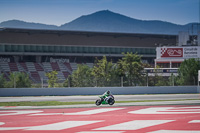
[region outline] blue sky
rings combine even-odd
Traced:
[[[128,16],[132,18],[144,20],[160,20],[174,23],[179,24],[185,24],[193,22],[199,22],[199,0],[0,0],[0,22],[11,20],[15,19],[30,22],[41,23],[46,24],[50,24],[59,26],[63,24],[71,21],[83,15],[87,15],[101,10],[108,10]]]

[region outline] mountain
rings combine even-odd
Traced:
[[[37,23],[23,22],[25,21],[15,20],[10,20],[8,21],[7,21],[0,23],[0,27],[13,28],[19,28],[34,29],[57,29],[58,27],[54,25],[49,25]]]
[[[179,25],[168,22],[160,21],[157,20],[153,21],[148,21],[140,20],[132,18],[116,13],[112,12],[108,10],[102,10],[104,11],[99,11],[91,14],[82,16],[70,22],[60,26],[48,25],[36,23],[30,23],[17,20],[13,20],[0,23],[0,27],[24,28],[39,29],[47,29],[64,30],[85,31],[106,32],[110,32],[129,33],[139,33],[160,34],[178,34],[179,31],[185,31],[192,30],[192,22],[191,24],[183,25]],[[192,33],[196,33],[195,29]]]

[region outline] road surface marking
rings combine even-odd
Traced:
[[[96,109],[84,111],[72,113],[64,113],[64,115],[91,115],[101,113],[112,111],[120,110],[121,109],[125,109],[123,108],[102,108],[100,109]]]
[[[65,113],[39,113],[37,114],[31,114],[28,116],[37,116],[50,115],[63,115]]]
[[[175,120],[133,120],[135,121],[131,121],[123,123],[118,124],[105,127],[103,127],[95,129],[93,130],[136,130],[148,127],[162,124],[174,121]]]
[[[200,120],[193,120],[189,122],[187,123],[200,123]]]
[[[200,131],[186,130],[188,131],[184,130],[157,130],[159,131],[147,132],[148,133],[200,133]]]
[[[196,113],[200,113],[200,107],[187,107],[189,108],[185,107],[150,107],[152,108],[148,108],[132,111],[131,111],[127,113],[138,114],[189,114]]]
[[[61,122],[50,124],[38,126],[22,127],[0,127],[0,130],[17,130],[21,129],[28,130],[61,130],[65,129],[72,128],[85,125],[96,123],[101,122],[103,121],[63,121],[65,122]]]
[[[39,116],[43,115],[91,115],[101,113],[112,111],[120,110],[121,109],[125,109],[123,108],[103,108],[99,109],[95,109],[78,112],[70,113],[45,113],[33,114],[29,115],[31,116],[41,115]]]
[[[100,122],[102,121],[64,121],[66,122],[62,122],[51,124],[39,126],[30,127],[27,129],[25,130],[60,130],[76,127],[86,125],[95,123]]]
[[[37,110],[32,111],[28,111],[24,110],[26,111],[0,111],[0,113],[2,113],[4,114],[0,114],[0,116],[14,115],[19,115],[26,114],[39,113],[44,112],[42,111],[35,111]]]
[[[123,133],[125,131],[84,131],[82,132],[76,132],[79,133]]]

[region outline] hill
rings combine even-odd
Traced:
[[[50,25],[41,24],[37,23],[30,23],[22,21],[17,20],[13,20],[0,23],[0,27],[22,28],[41,29],[45,29],[66,30],[85,31],[106,32],[110,32],[131,33],[139,33],[160,34],[178,34],[179,31],[185,31],[192,30],[192,22],[191,24],[183,25],[179,25],[168,22],[161,21],[157,20],[153,21],[148,21],[140,20],[132,18],[116,13],[112,12],[108,10],[102,10],[104,11],[99,11],[91,14],[82,16],[68,23],[64,24],[60,26]],[[193,31],[194,34],[197,31]]]
[[[26,22],[18,20],[11,20],[7,21],[0,23],[0,27],[13,28],[18,28],[33,29],[57,29],[58,27],[54,25],[49,25],[37,23]]]

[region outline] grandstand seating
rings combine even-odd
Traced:
[[[50,63],[52,67],[53,71],[60,71],[60,70],[59,66],[57,62],[52,62],[54,63]]]
[[[36,70],[39,71],[44,71],[44,70],[41,65],[40,63],[34,63],[35,67]]]
[[[30,73],[32,78],[36,81],[34,82],[41,82],[40,76],[37,71],[31,71]]]
[[[18,67],[19,65],[19,68],[22,67],[22,70],[20,71],[28,71],[28,69],[26,63],[19,63]]]
[[[10,80],[9,79],[10,72],[24,72],[28,74],[31,80],[35,83],[40,83],[41,81],[46,82],[48,79],[45,75],[46,72],[50,72],[54,70],[56,70],[58,73],[57,78],[58,76],[59,81],[62,82],[71,74],[72,74],[72,71],[77,69],[77,63],[71,63],[53,62],[54,63],[46,62],[40,63],[26,62],[22,62],[18,63],[12,62],[6,63],[8,62],[1,62],[0,65],[0,74],[4,74],[4,78],[5,76],[6,80]],[[93,67],[93,63],[87,63],[86,65],[90,66],[88,67]]]
[[[14,72],[12,71],[18,71],[18,68],[16,63],[8,63],[10,70],[10,71]]]
[[[68,70],[72,72],[73,71],[71,66],[70,63],[63,63],[67,68]]]
[[[70,74],[69,72],[65,71],[63,71],[63,74],[66,79]]]

